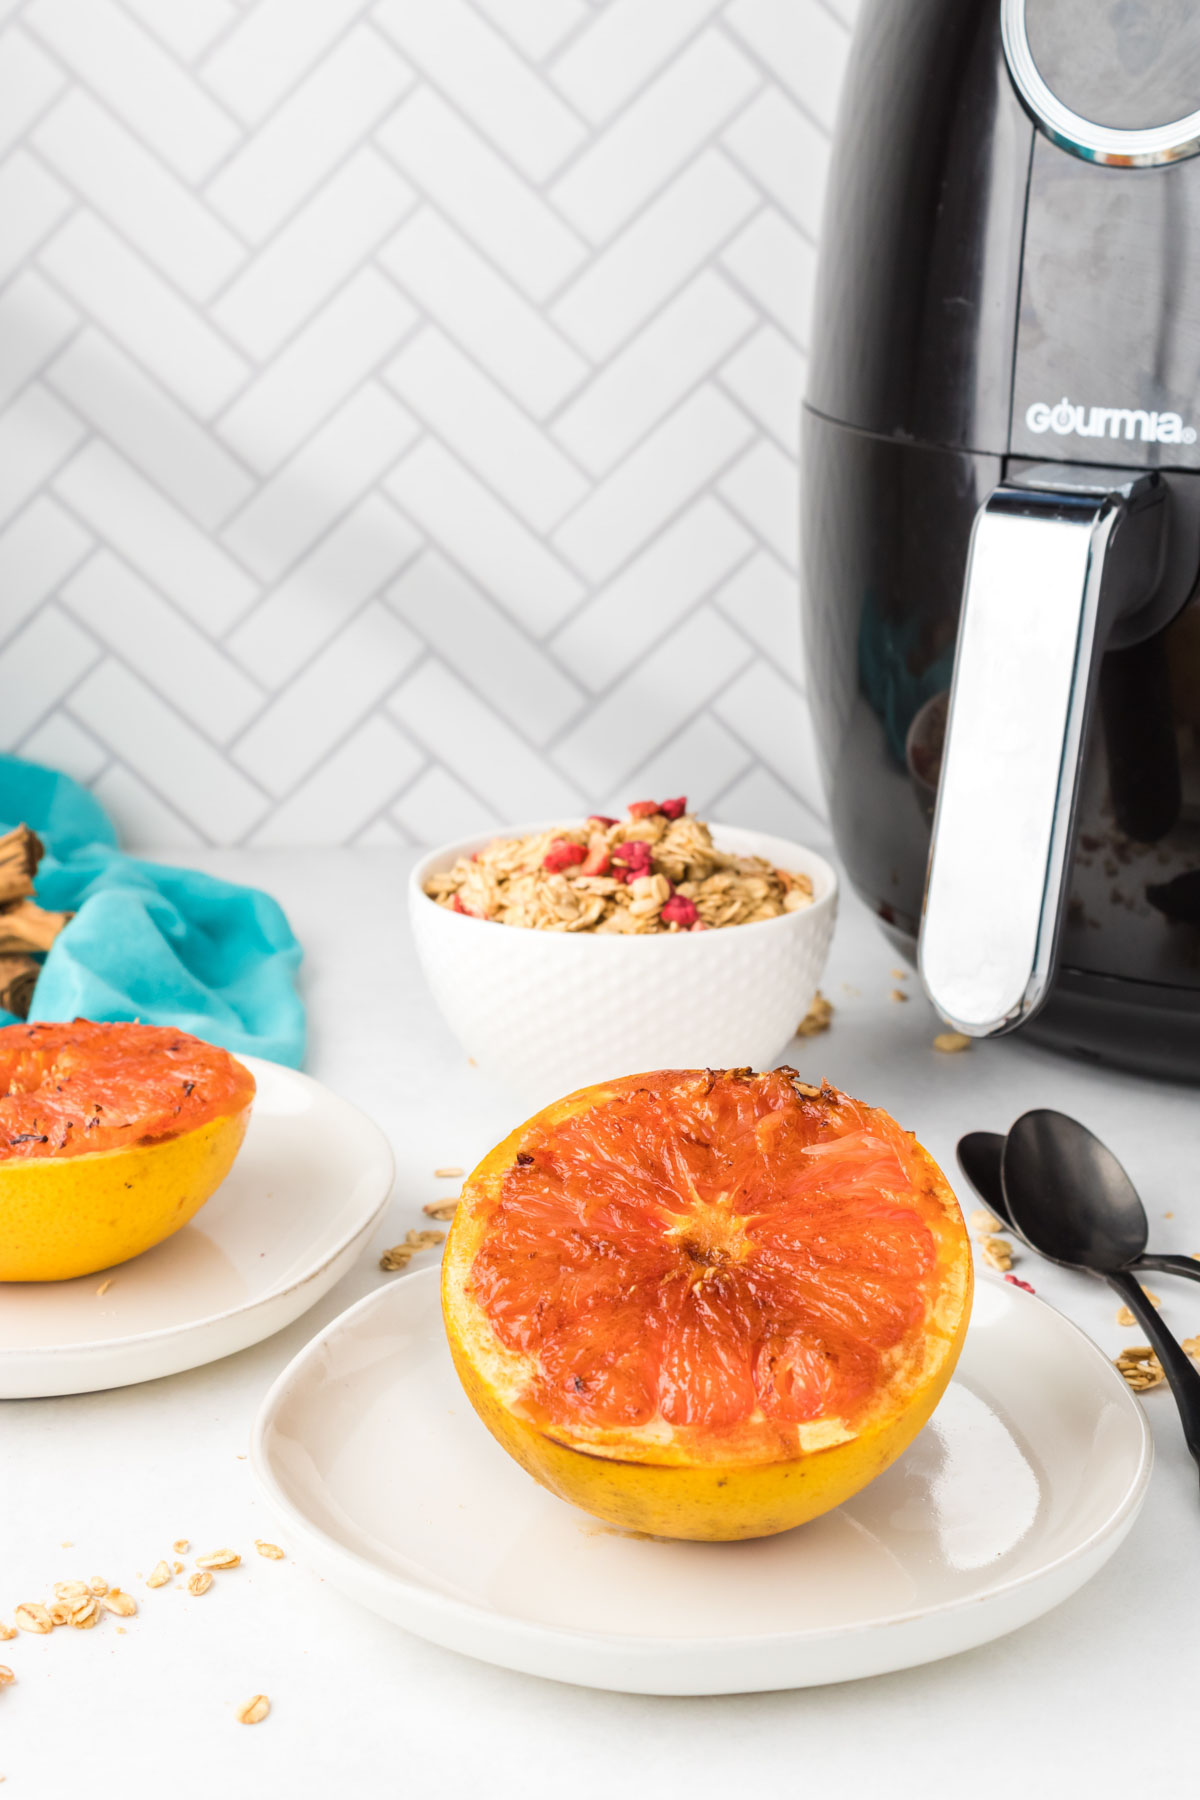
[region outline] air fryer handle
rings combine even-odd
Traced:
[[[1101,657],[1113,626],[1145,607],[1159,581],[1165,546],[1165,490],[1158,476],[1103,469],[1077,473],[1051,465],[1031,472],[1025,485],[1001,485],[975,517],[936,809],[920,941],[920,971],[933,1004],[944,1018],[967,1035],[983,1037],[1011,1030],[1037,1011],[1049,992],[1066,887],[1081,762]]]

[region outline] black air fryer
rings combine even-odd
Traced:
[[[810,685],[837,841],[852,881],[902,950],[914,956],[940,1015],[973,1037],[1021,1029],[1058,1047],[1159,1073],[1200,1079],[1200,608],[1194,607],[1200,559],[1200,0],[864,0],[845,88],[827,202],[805,418],[803,532]]]

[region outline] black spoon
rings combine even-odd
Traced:
[[[1116,1158],[1085,1126],[1063,1114],[1046,1109],[1024,1113],[1008,1134],[1002,1154],[1002,1180],[1009,1218],[1023,1239],[1040,1254],[1067,1267],[1083,1270],[1107,1281],[1138,1320],[1157,1355],[1175,1397],[1189,1450],[1200,1465],[1200,1373],[1156,1312],[1130,1270],[1146,1244],[1146,1216],[1130,1179]]]
[[[980,1197],[1001,1222],[1013,1229],[1017,1229],[1009,1213],[1002,1182],[1002,1160],[1005,1140],[1003,1134],[990,1132],[970,1132],[960,1138],[956,1148],[960,1166]],[[1131,1238],[1140,1230],[1141,1249],[1126,1266],[1132,1269],[1178,1274],[1200,1282],[1200,1262],[1191,1257],[1169,1253],[1161,1254],[1147,1253],[1144,1248],[1149,1232],[1144,1209],[1125,1172],[1120,1170],[1124,1184],[1122,1216]],[[1072,1121],[1077,1131],[1083,1132],[1106,1157],[1110,1155],[1089,1130]],[[1053,1114],[1058,1119],[1066,1115]]]

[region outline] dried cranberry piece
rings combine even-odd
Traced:
[[[550,872],[559,872],[583,862],[588,854],[585,848],[568,840],[558,839],[552,842],[543,862],[543,868]]]
[[[685,796],[665,800],[660,804],[659,811],[670,820],[676,820],[685,814],[687,809],[687,801]]]
[[[615,846],[611,853],[614,872],[627,883],[652,872],[652,848],[642,840],[631,840]]]
[[[467,907],[462,902],[459,893],[454,893],[452,905],[452,909],[463,916],[476,918],[480,916]]]
[[[1005,1281],[1028,1293],[1032,1294],[1036,1291],[1033,1286],[1024,1280],[1010,1273],[1006,1273],[1004,1276]]]
[[[616,819],[602,815],[590,815],[587,822],[590,825],[594,825],[606,830],[620,822]]]
[[[630,804],[627,810],[630,819],[638,819],[653,816],[661,810],[658,802],[648,801],[643,801]]]
[[[664,923],[677,925],[683,928],[691,928],[698,920],[698,910],[693,900],[680,894],[675,894],[661,907],[660,918]]]

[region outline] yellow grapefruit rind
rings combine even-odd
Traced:
[[[58,1281],[98,1272],[137,1256],[185,1226],[226,1177],[243,1141],[251,1110],[249,1106],[174,1137],[66,1158],[37,1158],[0,1164],[0,1282]]]
[[[849,1499],[895,1461],[929,1420],[950,1380],[966,1334],[973,1290],[972,1258],[961,1211],[937,1164],[915,1145],[940,1215],[933,1224],[940,1269],[939,1293],[923,1337],[923,1355],[919,1368],[896,1368],[878,1404],[850,1429],[838,1418],[795,1426],[767,1425],[724,1436],[659,1428],[581,1432],[546,1429],[519,1413],[524,1366],[499,1343],[488,1318],[469,1291],[469,1276],[506,1174],[532,1121],[522,1125],[484,1158],[467,1181],[448,1237],[442,1271],[442,1307],[453,1364],[469,1400],[493,1436],[528,1473],[558,1497],[621,1529],[672,1539],[730,1541],[777,1534],[809,1521]],[[553,1124],[631,1088],[646,1077],[632,1077],[575,1092],[537,1116],[541,1124]]]

